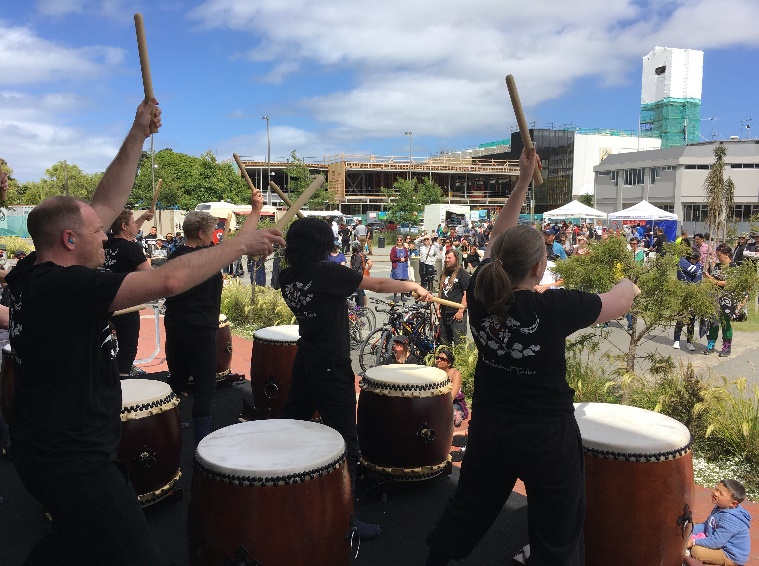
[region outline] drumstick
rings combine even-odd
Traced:
[[[255,193],[257,189],[254,185],[240,159],[239,155],[233,152],[233,156],[240,170],[243,177],[246,181],[252,193]]]
[[[159,178],[155,189],[151,206],[150,210],[154,215],[158,196],[162,185],[162,179]]]
[[[142,310],[148,308],[148,305],[142,304],[131,307],[119,310],[114,312],[112,316],[116,316],[130,313]]]
[[[144,22],[142,14],[136,13],[134,17],[137,40],[140,63],[142,75],[145,99],[146,103],[154,97],[148,52],[144,26]],[[152,123],[152,112],[151,117],[150,130],[151,134],[158,132],[158,128]]]
[[[324,183],[325,179],[324,175],[317,175],[312,182],[299,197],[289,208],[276,224],[275,226],[278,230],[283,231],[301,207],[303,207],[320,186]]]
[[[529,134],[529,130],[522,108],[514,77],[510,74],[506,76],[506,82],[520,132],[525,150],[528,152],[533,149],[533,144]],[[534,186],[542,185],[543,181],[538,165],[536,165],[533,175],[533,180]]]
[[[270,181],[269,183],[270,187],[274,190],[283,201],[287,207],[292,207],[292,202],[274,182]],[[302,212],[301,213],[299,209],[296,213],[299,219],[305,218]]]
[[[466,309],[466,307],[462,304],[451,301],[437,297],[432,296],[430,300],[431,301],[442,305],[451,307],[459,309]],[[413,292],[414,297],[420,296],[415,292]]]
[[[233,216],[233,213],[229,213],[227,217],[224,229],[222,235],[222,241],[226,239],[229,233]]]

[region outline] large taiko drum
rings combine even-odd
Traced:
[[[331,428],[313,422],[276,419],[241,423],[217,430],[203,439],[196,450],[188,518],[188,544],[191,564],[252,564],[294,566],[318,564],[345,565],[351,561],[351,544],[358,544],[357,536],[351,528],[352,499],[350,478],[347,466],[345,444],[340,434]]]
[[[15,393],[15,373],[13,355],[9,343],[3,347],[2,354],[2,368],[0,371],[0,411],[7,424],[12,425],[13,421],[13,405]]]
[[[180,468],[181,446],[181,425],[177,406],[180,401],[165,382],[143,379],[121,380],[122,396],[122,407],[121,414],[122,434],[117,454],[119,459],[130,468],[130,479],[142,505],[148,506],[168,496],[181,476]]]
[[[584,527],[586,562],[589,566],[603,564],[661,566],[681,566],[690,530],[691,514],[695,502],[690,431],[683,424],[665,415],[630,406],[599,403],[575,404],[575,416],[581,432],[586,473],[586,518]]]
[[[451,458],[449,453],[453,435],[451,384],[445,372],[439,369],[420,365],[389,364],[368,369],[360,383],[361,391],[359,396],[357,422],[359,441],[362,453],[361,463],[372,471],[401,480],[420,480],[442,474]]]
[[[298,349],[299,329],[298,325],[282,325],[259,329],[254,334],[251,359],[251,382],[253,398],[256,409],[261,410],[270,409],[270,418],[276,418],[281,414],[288,396],[291,384],[293,363]]]

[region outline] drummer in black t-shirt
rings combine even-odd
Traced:
[[[521,154],[519,180],[495,223],[483,265],[474,274],[467,291],[471,329],[479,354],[475,371],[472,414],[467,445],[457,489],[445,507],[443,515],[427,540],[431,550],[426,565],[436,566],[467,557],[498,516],[519,477],[528,492],[530,564],[584,565],[583,526],[585,505],[582,443],[574,416],[573,393],[566,380],[565,337],[580,328],[617,318],[628,312],[638,288],[626,278],[602,295],[560,289],[542,294],[533,291],[546,269],[545,246],[541,234],[531,227],[516,224],[537,160],[534,152]]]
[[[317,409],[325,424],[340,432],[346,443],[350,475],[354,487],[359,453],[356,425],[356,401],[355,376],[351,366],[349,334],[346,299],[359,289],[385,293],[416,292],[423,301],[430,298],[429,292],[416,283],[375,277],[366,277],[348,267],[325,261],[334,244],[331,227],[321,220],[307,217],[294,222],[287,232],[285,257],[288,267],[280,273],[281,294],[299,322],[298,351],[293,365],[291,389],[281,417],[308,421]],[[379,535],[379,527],[357,521],[359,533],[365,540]]]
[[[142,224],[146,221],[152,220],[154,214],[149,211],[144,212],[136,221],[131,210],[123,209],[111,226],[112,234],[104,245],[105,253],[104,268],[115,273],[129,273],[135,271],[150,269],[150,263],[146,257],[142,246],[136,243],[134,239]],[[140,323],[140,316],[139,311],[112,317],[112,323],[116,331],[118,346],[118,353],[116,358],[121,378],[125,378],[136,372],[133,366],[136,357],[139,337]]]
[[[112,312],[181,292],[200,283],[242,254],[269,255],[275,244],[285,244],[277,230],[255,230],[264,199],[258,191],[253,198],[253,213],[235,238],[212,249],[192,253],[155,270],[115,273],[100,269],[104,262],[105,226],[110,226],[125,206],[133,185],[143,146],[151,126],[160,127],[160,112],[154,99],[139,105],[135,121],[113,162],[108,166],[90,202],[58,195],[44,200],[29,213],[27,225],[37,251],[18,263],[7,277],[11,298],[10,343],[15,364],[15,408],[12,432],[13,462],[27,491],[50,513],[57,536],[55,554],[60,564],[159,564],[163,563],[124,465],[116,460],[120,436],[121,386],[109,322]]]

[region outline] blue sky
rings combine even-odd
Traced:
[[[529,123],[636,130],[640,103],[642,58],[657,45],[704,50],[702,118],[719,118],[701,123],[702,136],[753,135],[745,127],[757,104],[759,2],[752,0],[676,0],[655,2],[620,0],[543,0],[531,3],[513,0],[426,1],[190,0],[3,0],[0,4],[0,151],[20,181],[38,180],[52,163],[65,159],[89,172],[102,171],[115,155],[143,93],[133,20],[135,11],[144,15],[155,94],[163,109],[164,126],[154,140],[156,150],[167,147],[196,156],[210,149],[222,160],[238,154],[264,160],[266,152],[266,115],[270,115],[272,160],[284,160],[292,150],[312,161],[333,154],[408,156],[410,130],[415,158],[508,138],[515,123],[504,81],[505,74],[514,74]]]

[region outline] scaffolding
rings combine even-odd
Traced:
[[[699,142],[700,132],[701,100],[693,98],[667,98],[653,103],[642,104],[640,121],[641,137],[659,137],[662,141],[662,148],[675,147]]]

